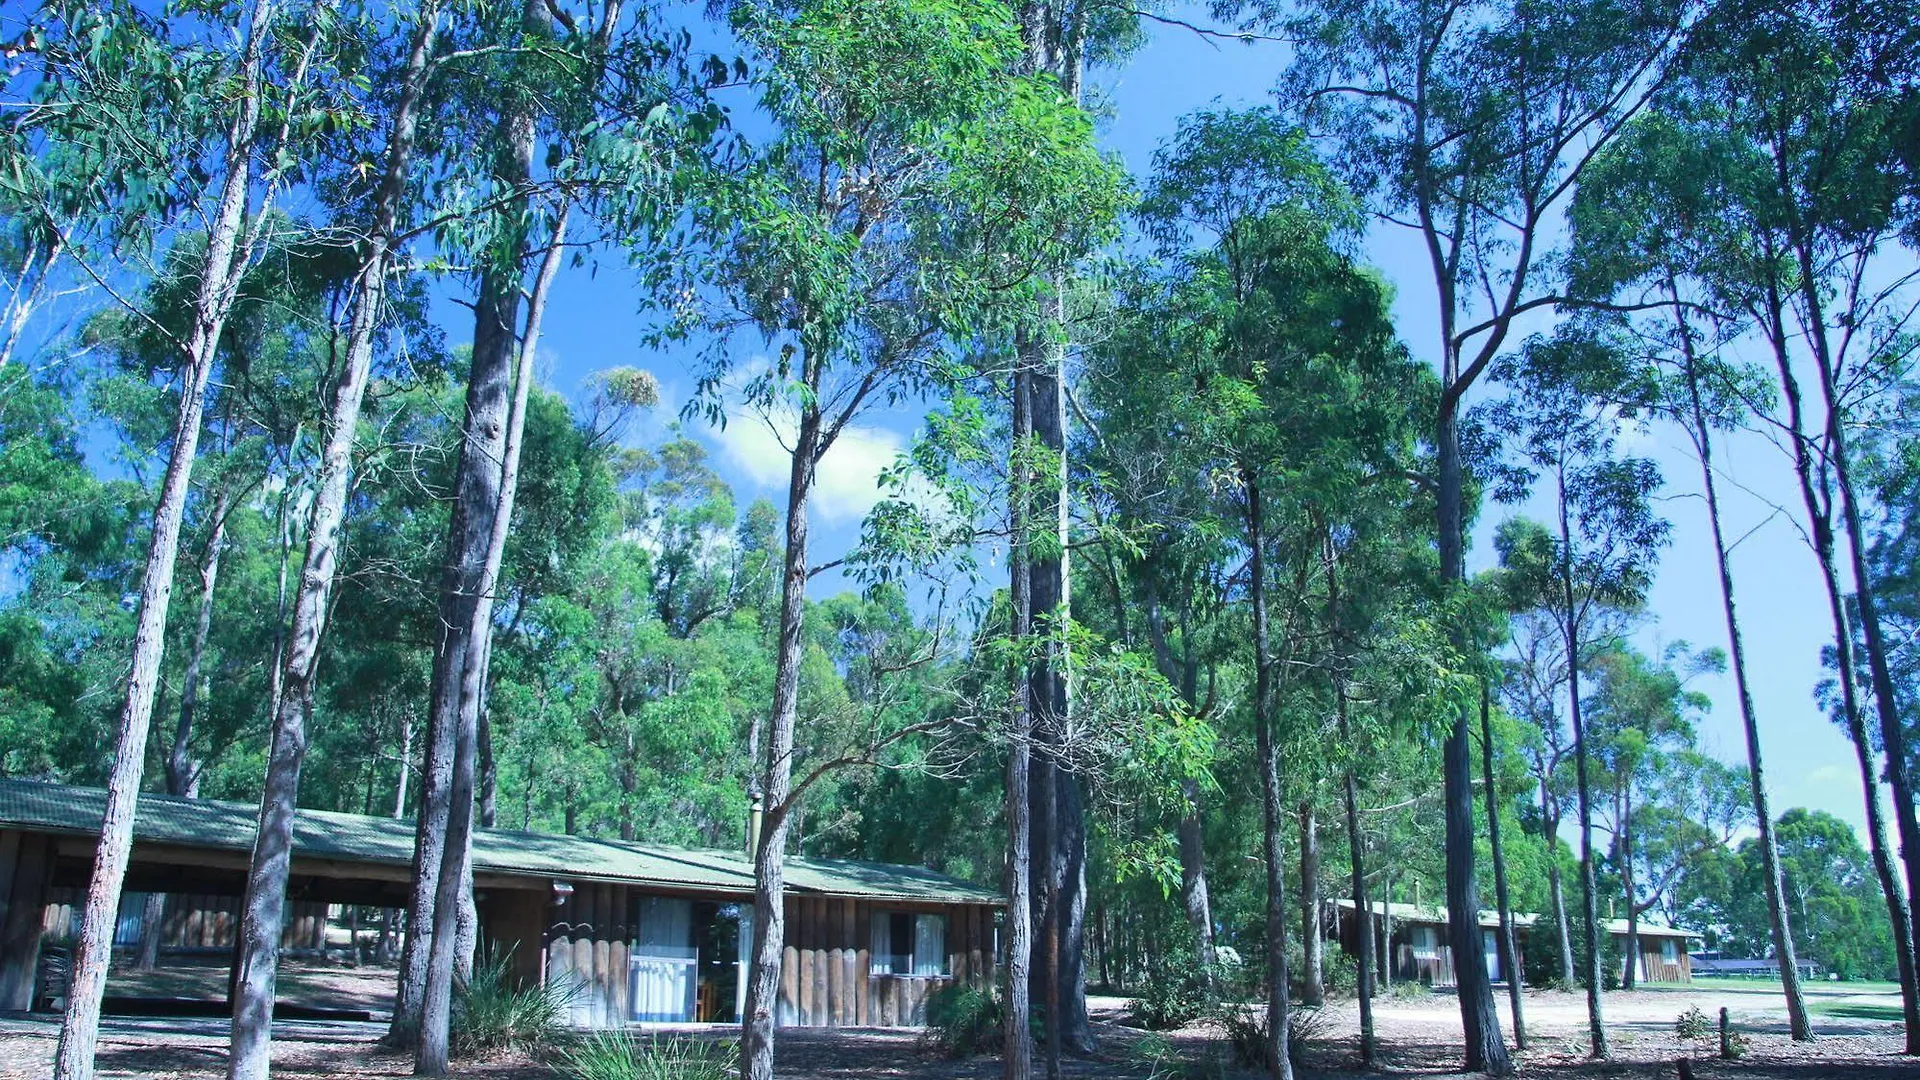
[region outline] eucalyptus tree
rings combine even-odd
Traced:
[[[1233,525],[1232,543],[1245,558],[1245,605],[1252,623],[1252,709],[1264,834],[1268,1054],[1274,1075],[1288,1075],[1287,903],[1282,875],[1286,821],[1280,696],[1291,668],[1309,659],[1328,539],[1356,528],[1349,516],[1360,495],[1379,487],[1382,499],[1410,498],[1409,466],[1414,441],[1406,424],[1430,389],[1393,336],[1381,285],[1347,253],[1359,225],[1358,209],[1310,148],[1305,136],[1270,109],[1201,112],[1187,118],[1156,158],[1156,175],[1142,203],[1143,215],[1170,262],[1165,313],[1174,335],[1150,398],[1193,429],[1185,436],[1205,453],[1194,469],[1219,491],[1217,517]],[[1284,573],[1269,573],[1269,559],[1280,560]]]
[[[1654,787],[1697,743],[1697,717],[1711,708],[1711,698],[1687,684],[1700,675],[1724,671],[1725,657],[1715,649],[1694,653],[1683,643],[1674,643],[1656,660],[1626,646],[1615,647],[1595,659],[1595,690],[1587,708],[1587,733],[1611,803],[1606,815],[1611,836],[1610,861],[1619,876],[1627,926],[1623,949],[1626,960],[1621,976],[1621,989],[1634,989],[1639,965],[1638,916],[1657,904],[1661,890],[1644,890],[1635,873],[1642,856],[1636,845],[1646,803],[1655,799]],[[1697,780],[1704,787],[1709,780],[1703,767]],[[1642,902],[1642,891],[1651,891],[1652,898]],[[1686,765],[1702,764],[1689,756]]]
[[[1780,433],[1790,444],[1835,622],[1835,653],[1846,711],[1865,713],[1854,680],[1871,691],[1909,898],[1920,885],[1920,819],[1872,575],[1852,442],[1859,426],[1913,362],[1913,273],[1886,263],[1895,246],[1915,243],[1916,188],[1906,142],[1912,113],[1913,12],[1902,5],[1809,2],[1783,5],[1730,4],[1717,14],[1670,112],[1707,150],[1705,175],[1740,227],[1732,232],[1742,273],[1713,281],[1720,305],[1746,314],[1771,354],[1787,412]],[[1835,546],[1844,535],[1858,626],[1852,628]],[[1817,414],[1800,384],[1809,365],[1819,394]]]
[[[1560,635],[1565,665],[1581,841],[1582,919],[1586,932],[1582,976],[1587,985],[1590,1048],[1596,1058],[1608,1054],[1602,1017],[1598,901],[1592,845],[1593,818],[1590,746],[1581,691],[1582,629],[1598,607],[1638,607],[1648,585],[1658,550],[1666,544],[1670,525],[1654,513],[1649,502],[1662,480],[1652,461],[1616,454],[1618,411],[1595,398],[1593,389],[1613,381],[1612,356],[1581,341],[1534,339],[1503,371],[1517,390],[1497,407],[1497,423],[1513,433],[1520,445],[1501,492],[1511,498],[1540,479],[1548,486],[1556,523],[1551,530],[1521,519],[1504,524],[1496,541],[1513,588],[1532,595],[1553,620]]]
[[[1910,1051],[1920,1053],[1920,1000],[1906,896],[1915,882],[1913,793],[1886,698],[1884,634],[1866,633],[1874,606],[1871,584],[1857,621],[1848,604],[1836,543],[1843,530],[1854,557],[1863,549],[1850,439],[1888,408],[1890,383],[1910,362],[1910,274],[1884,270],[1890,247],[1912,237],[1912,167],[1895,146],[1912,99],[1899,82],[1910,79],[1911,11],[1896,4],[1722,5],[1664,105],[1598,167],[1575,220],[1577,268],[1594,288],[1657,300],[1666,328],[1635,323],[1665,372],[1655,400],[1687,430],[1702,458],[1711,513],[1718,528],[1709,428],[1750,416],[1789,450],[1807,516],[1803,531],[1818,561],[1833,617],[1839,715],[1856,747],[1878,875],[1903,956],[1900,966]],[[1909,887],[1901,889],[1898,859],[1884,822],[1863,692],[1880,708],[1879,742],[1896,748],[1886,764]],[[1735,357],[1749,332],[1775,370],[1786,413]],[[1756,738],[1749,734],[1750,769],[1762,833],[1771,831]],[[1723,556],[1722,584],[1737,679],[1744,681],[1744,657]],[[1769,885],[1778,954],[1791,955],[1784,890]],[[1823,414],[1817,413],[1800,385],[1808,367],[1814,371]],[[1811,1037],[1802,1007],[1794,1007],[1796,1037]],[[1752,708],[1742,700],[1751,733]]]
[[[303,35],[274,0],[257,0],[235,14],[236,24],[224,25],[225,11],[207,17],[205,42],[194,39],[191,27],[152,22],[129,8],[46,8],[48,40],[59,43],[48,57],[60,74],[41,80],[41,100],[23,112],[20,129],[39,129],[56,146],[71,136],[81,161],[110,168],[82,212],[117,218],[116,195],[131,191],[143,210],[151,203],[142,181],[167,194],[161,209],[199,211],[207,224],[191,318],[183,333],[163,330],[174,346],[180,378],[178,405],[140,588],[126,691],[115,733],[116,754],[54,1071],[63,1080],[90,1076],[113,926],[131,844],[132,824],[162,659],[173,577],[212,367],[241,276],[262,236],[266,210],[298,161],[307,120],[326,110],[303,92],[314,62],[329,63],[325,31],[310,26]],[[15,191],[34,199],[38,215],[57,229],[64,224],[52,195],[58,188],[18,136],[8,147]],[[68,108],[65,93],[84,99],[103,85],[146,87],[159,73],[178,78],[189,107],[174,116],[171,94],[117,96]],[[213,109],[192,108],[186,81],[198,88],[214,80],[232,80],[233,90]],[[159,166],[114,177],[110,167],[119,163]],[[274,147],[274,160],[260,162],[261,143]],[[104,126],[96,107],[117,115]],[[151,241],[155,234],[145,231],[130,239]]]
[[[1014,315],[1038,273],[1062,263],[1104,235],[1118,198],[1115,177],[1093,151],[1089,124],[1050,83],[1017,74],[1021,43],[1005,9],[995,4],[812,0],[800,4],[740,3],[731,10],[734,31],[763,61],[752,77],[775,131],[695,211],[696,226],[714,241],[686,266],[698,297],[669,331],[712,336],[695,408],[715,418],[744,405],[774,425],[790,457],[773,692],[760,787],[767,815],[755,858],[754,954],[742,1023],[744,1076],[768,1080],[773,1070],[773,1016],[784,928],[783,862],[797,799],[806,793],[793,782],[809,563],[809,506],[822,459],[870,407],[945,392],[963,370],[968,343]],[[747,371],[737,330],[759,330],[772,362]]]
[[[1345,175],[1382,222],[1411,229],[1427,255],[1440,329],[1430,359],[1443,383],[1432,420],[1441,577],[1455,588],[1464,583],[1468,503],[1459,429],[1464,402],[1527,315],[1567,301],[1554,279],[1552,244],[1573,189],[1586,166],[1662,86],[1698,9],[1692,4],[1496,0],[1440,6],[1412,0],[1319,0],[1297,5],[1268,0],[1217,0],[1214,9],[1249,26],[1281,30],[1297,45],[1279,95],[1329,141]],[[1463,700],[1446,756],[1449,938],[1459,965],[1465,1061],[1470,1070],[1510,1071],[1484,966],[1463,959],[1477,954],[1477,890],[1473,851],[1472,706]]]
[[[1642,315],[1608,317],[1603,323],[1619,323],[1646,369],[1624,392],[1649,414],[1670,421],[1685,433],[1700,465],[1702,490],[1713,544],[1737,700],[1741,711],[1751,799],[1764,864],[1767,905],[1794,1039],[1812,1038],[1779,868],[1755,704],[1750,687],[1714,457],[1715,436],[1751,419],[1750,402],[1767,409],[1773,404],[1760,375],[1739,362],[1733,348],[1747,324],[1735,311],[1722,311],[1723,291],[1712,283],[1740,279],[1739,216],[1727,214],[1719,183],[1699,183],[1704,146],[1670,117],[1656,114],[1636,121],[1618,144],[1593,163],[1573,206],[1573,282],[1582,293],[1650,305]],[[1920,1031],[1920,1003],[1907,976],[1902,981],[1909,1030]],[[1899,938],[1906,938],[1906,919],[1896,919]]]
[[[268,1070],[271,1017],[293,844],[294,816],[314,694],[314,679],[339,560],[338,537],[347,506],[352,455],[379,332],[386,317],[384,298],[395,260],[404,255],[401,239],[413,167],[412,155],[440,14],[432,0],[400,22],[402,48],[397,89],[387,119],[386,145],[380,179],[370,196],[356,256],[357,263],[343,341],[344,361],[331,387],[332,399],[306,531],[306,547],[283,654],[271,723],[271,746],[238,939],[228,1074],[230,1080],[265,1078]]]

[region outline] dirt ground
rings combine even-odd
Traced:
[[[1786,1038],[1783,1008],[1777,992],[1761,984],[1699,984],[1608,995],[1605,1008],[1614,1059],[1599,1064],[1586,1058],[1584,997],[1530,990],[1525,1007],[1531,1046],[1517,1058],[1524,1078],[1672,1078],[1677,1057],[1694,1056],[1696,1077],[1750,1080],[1920,1080],[1920,1061],[1901,1056],[1900,1025],[1876,1018],[1899,1000],[1882,988],[1815,987],[1817,1041],[1799,1047]],[[1457,1001],[1447,994],[1379,1001],[1375,1016],[1381,1044],[1378,1069],[1360,1072],[1356,1064],[1357,1008],[1351,1001],[1331,1004],[1314,1020],[1308,1078],[1443,1077],[1460,1075]],[[916,1033],[869,1030],[781,1032],[778,1073],[792,1080],[988,1080],[999,1075],[997,1059],[951,1061],[926,1053]],[[225,1020],[108,1018],[102,1029],[100,1076],[174,1080],[214,1080],[225,1071]],[[410,1075],[411,1061],[378,1047],[383,1023],[286,1021],[275,1024],[275,1076],[290,1078],[398,1078]],[[1123,1026],[1124,1000],[1098,997],[1091,1001],[1101,1050],[1094,1058],[1068,1060],[1063,1074],[1077,1079],[1143,1080],[1149,1074],[1138,1053],[1145,1034]],[[379,1011],[390,997],[390,971],[293,967],[285,971],[286,998]],[[0,1019],[0,1080],[37,1080],[48,1073],[57,1032],[57,1017]],[[1743,1060],[1723,1063],[1675,1038],[1673,1019],[1693,1005],[1714,1016],[1723,1005],[1750,1045]],[[116,975],[113,990],[179,993],[222,990],[223,970],[211,968],[149,980]],[[552,1080],[553,1065],[518,1057],[458,1065],[457,1075],[485,1080]],[[1197,1025],[1167,1035],[1185,1060],[1227,1062],[1218,1031]],[[700,1037],[724,1037],[728,1031],[708,1029]],[[1252,1075],[1228,1067],[1225,1076]]]

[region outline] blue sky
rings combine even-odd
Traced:
[[[1775,811],[1798,805],[1828,810],[1864,831],[1861,791],[1850,745],[1812,699],[1820,677],[1819,650],[1831,631],[1815,562],[1793,523],[1799,500],[1787,458],[1758,435],[1735,435],[1719,448],[1728,536],[1740,538],[1733,565]],[[1286,55],[1277,44],[1211,43],[1182,28],[1160,27],[1123,69],[1095,75],[1096,100],[1109,110],[1101,141],[1139,175],[1182,114],[1210,104],[1249,106],[1264,103]],[[573,394],[592,371],[614,365],[636,365],[653,370],[663,387],[663,406],[632,435],[641,444],[659,439],[693,389],[694,375],[686,357],[646,352],[631,281],[616,263],[603,262],[594,273],[569,269],[556,284],[543,331],[544,378],[556,390]],[[1640,632],[1644,649],[1683,639],[1697,647],[1725,644],[1724,625],[1696,464],[1681,432],[1655,428],[1632,447],[1660,462],[1668,480],[1663,507],[1675,526],[1649,601],[1657,620]],[[872,477],[910,437],[911,414],[894,414],[855,431],[826,461],[814,515],[815,562],[835,557],[851,543],[873,494]],[[693,423],[687,427],[712,448],[714,463],[743,502],[758,494],[782,503],[786,478],[785,456],[764,425],[751,416],[738,416],[721,432]],[[1401,335],[1416,355],[1431,359],[1437,354],[1431,285],[1422,254],[1406,232],[1382,225],[1368,241],[1368,256],[1398,287],[1395,310]],[[1731,761],[1744,761],[1745,751],[1730,677],[1704,677],[1695,685],[1712,696],[1716,706],[1701,726],[1704,748]],[[1490,564],[1488,539],[1499,520],[1517,511],[1492,506],[1479,522],[1475,559]],[[449,338],[459,341],[462,309],[446,305]]]

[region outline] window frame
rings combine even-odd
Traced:
[[[868,971],[869,976],[928,979],[952,977],[948,935],[953,924],[948,913],[874,907],[869,918],[870,952]],[[941,950],[934,959],[937,971],[919,972],[922,958],[918,949],[922,920],[938,920]],[[887,929],[887,948],[882,950],[875,932],[884,919]],[[904,924],[907,950],[898,952],[899,933]],[[897,962],[903,959],[904,970]]]

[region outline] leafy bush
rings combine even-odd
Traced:
[[[1134,1025],[1152,1030],[1163,1030],[1181,1027],[1204,1015],[1207,1009],[1208,997],[1204,975],[1196,969],[1180,971],[1161,968],[1151,971],[1129,1005],[1129,1017]]]
[[[1152,1030],[1163,1030],[1181,1027],[1206,1014],[1210,1001],[1209,973],[1199,960],[1197,947],[1189,935],[1184,935],[1169,947],[1149,959],[1143,979],[1129,1007],[1130,1020],[1134,1025]]]
[[[1715,1023],[1699,1006],[1693,1006],[1679,1015],[1675,1021],[1674,1028],[1677,1037],[1684,1041],[1702,1044],[1715,1036]]]
[[[1427,983],[1407,980],[1408,981],[1396,981],[1386,995],[1389,999],[1404,1001],[1417,1001],[1426,999],[1431,994],[1431,990]]]
[[[991,993],[964,985],[950,985],[937,991],[928,999],[926,1008],[927,1026],[922,1042],[946,1056],[960,1058],[999,1051],[1003,1042],[1005,1013],[1001,1001]]]
[[[561,1072],[574,1080],[733,1080],[737,1068],[735,1043],[698,1040],[679,1036],[661,1037],[635,1036],[625,1030],[597,1032],[564,1054]]]
[[[1564,989],[1578,989],[1584,986],[1583,960],[1585,936],[1583,922],[1577,915],[1570,920],[1567,927],[1573,955],[1576,980],[1570,987],[1561,977],[1558,946],[1559,936],[1558,924],[1549,912],[1541,916],[1522,940],[1522,969],[1528,985]],[[1619,988],[1623,960],[1619,937],[1602,931],[1600,946],[1600,962],[1602,973],[1602,989],[1611,991]]]
[[[1356,958],[1343,953],[1334,957],[1327,967],[1327,984],[1326,989],[1329,995],[1344,998],[1357,997],[1359,986],[1359,970]]]
[[[562,1017],[572,1000],[572,994],[541,985],[521,985],[511,972],[512,949],[486,952],[476,963],[470,977],[455,987],[450,1036],[452,1052],[465,1058],[508,1050],[533,1050],[550,1044],[563,1029]]]

